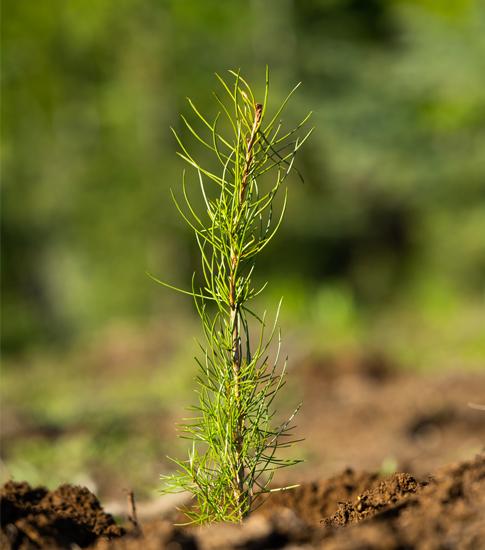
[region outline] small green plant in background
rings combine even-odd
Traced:
[[[272,491],[270,484],[277,469],[293,465],[300,461],[278,457],[278,450],[293,445],[292,422],[297,410],[282,424],[275,423],[274,399],[284,384],[286,361],[279,367],[280,336],[278,331],[275,359],[270,360],[272,342],[277,332],[278,307],[274,324],[268,330],[265,312],[261,316],[250,308],[250,302],[265,288],[255,288],[252,279],[256,258],[274,237],[282,221],[287,202],[286,186],[277,205],[275,200],[293,166],[295,155],[311,133],[300,135],[300,130],[310,117],[311,112],[295,127],[284,130],[279,117],[298,85],[291,92],[272,116],[267,115],[269,80],[268,70],[263,102],[257,102],[249,85],[238,73],[231,71],[229,82],[217,75],[223,96],[214,93],[221,110],[212,123],[188,100],[203,132],[198,131],[183,115],[182,119],[193,137],[211,152],[220,166],[220,171],[211,171],[198,163],[174,130],[180,149],[179,155],[194,169],[204,206],[200,214],[189,197],[184,175],[182,185],[182,202],[171,193],[177,209],[195,234],[201,256],[202,282],[197,285],[194,273],[191,290],[184,290],[159,281],[166,286],[192,296],[202,322],[206,343],[201,345],[202,357],[197,360],[199,371],[196,379],[199,403],[191,408],[193,415],[180,426],[180,435],[192,441],[187,460],[174,460],[179,469],[175,474],[161,476],[165,484],[163,492],[191,491],[197,501],[194,507],[184,510],[191,522],[200,523],[211,521],[240,521],[248,514],[257,496]]]

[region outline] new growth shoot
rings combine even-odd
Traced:
[[[180,435],[192,441],[187,460],[174,460],[179,470],[174,474],[161,477],[165,484],[163,492],[189,491],[195,496],[196,506],[184,510],[191,522],[226,521],[239,522],[249,513],[257,496],[272,491],[270,484],[277,469],[293,465],[300,461],[278,457],[278,450],[296,443],[291,431],[295,412],[282,424],[275,424],[274,399],[284,384],[286,363],[279,365],[280,336],[278,332],[276,357],[270,359],[270,345],[276,334],[279,304],[274,325],[268,329],[265,312],[261,315],[251,309],[250,303],[264,288],[255,289],[252,279],[256,258],[274,237],[283,219],[287,202],[287,189],[283,184],[292,168],[296,153],[311,134],[311,130],[302,135],[300,131],[310,117],[311,112],[295,128],[283,129],[280,117],[296,86],[272,115],[268,115],[269,74],[267,70],[265,91],[262,102],[256,101],[250,86],[239,73],[231,71],[227,80],[217,75],[222,93],[214,95],[221,112],[210,122],[189,99],[197,124],[181,117],[191,135],[211,152],[221,169],[212,171],[198,163],[178,134],[174,131],[180,150],[179,155],[194,171],[204,205],[198,212],[189,196],[183,175],[181,201],[171,194],[181,216],[194,232],[201,258],[201,285],[193,275],[192,290],[184,290],[160,281],[163,285],[192,296],[203,326],[205,340],[198,363],[197,388],[199,403],[191,408],[193,415],[180,428]],[[272,173],[272,180],[262,182],[261,176]],[[280,191],[283,195],[278,209],[275,200]],[[249,335],[252,331],[256,327],[256,339]]]

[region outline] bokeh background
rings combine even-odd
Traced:
[[[178,189],[182,167],[169,126],[185,134],[178,113],[190,115],[185,96],[190,96],[203,112],[216,113],[211,91],[218,87],[214,74],[237,68],[261,91],[266,63],[270,66],[272,102],[275,107],[298,80],[303,83],[284,116],[290,123],[313,109],[315,132],[296,162],[305,180],[291,179],[288,212],[277,238],[258,263],[258,278],[271,281],[260,307],[272,308],[283,294],[282,327],[286,350],[295,365],[304,357],[378,353],[398,368],[416,371],[483,370],[485,361],[485,4],[478,0],[58,0],[40,2],[4,1],[2,24],[2,476],[51,485],[67,480],[90,485],[102,495],[116,496],[121,487],[133,487],[144,497],[157,491],[157,474],[168,467],[164,455],[180,451],[172,425],[192,398],[193,356],[200,331],[191,301],[154,284],[145,272],[187,286],[198,263],[195,243],[170,201],[169,188]]]

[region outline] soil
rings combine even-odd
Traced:
[[[1,509],[2,547],[17,549],[45,547],[50,548],[60,547],[69,548],[74,544],[80,547],[87,547],[99,537],[120,537],[124,532],[123,528],[117,526],[112,516],[104,512],[98,500],[88,489],[69,485],[63,485],[51,492],[43,487],[32,488],[26,483],[18,483],[10,481],[3,486],[0,493]]]
[[[485,550],[485,412],[467,406],[469,402],[484,403],[485,377],[483,372],[418,375],[396,369],[380,356],[350,357],[335,359],[311,357],[301,360],[291,373],[289,382],[304,403],[299,419],[298,436],[304,437],[305,466],[288,471],[277,479],[282,484],[301,484],[297,488],[272,494],[240,525],[217,524],[203,527],[175,527],[176,507],[183,501],[172,499],[137,503],[139,522],[126,520],[128,508],[124,498],[109,502],[126,484],[101,492],[107,513],[94,495],[86,488],[64,485],[53,491],[10,481],[1,489],[1,548],[16,550],[39,548],[58,549],[93,548],[97,550],[171,549],[231,550],[282,548],[321,548],[333,550],[466,550]],[[110,513],[118,515],[118,525]],[[151,437],[149,431],[138,436]]]
[[[418,480],[409,474],[399,473],[382,478],[376,474],[356,473],[349,469],[325,481],[308,483],[286,492],[272,495],[241,525],[218,524],[201,527],[176,527],[168,520],[158,519],[123,527],[117,526],[111,516],[103,511],[96,497],[84,488],[65,485],[51,493],[44,488],[32,488],[26,483],[6,483],[1,492],[2,518],[2,548],[21,549],[90,547],[99,550],[133,549],[142,548],[148,550],[168,549],[205,550],[291,548],[322,548],[332,550],[392,549],[399,550],[467,549],[474,550],[485,548],[485,453],[471,460],[444,468],[424,480]]]
[[[485,446],[485,412],[469,408],[468,403],[483,403],[485,399],[485,368],[478,372],[438,372],[419,374],[399,369],[384,357],[377,354],[360,357],[352,356],[333,358],[309,357],[301,361],[297,369],[289,374],[294,378],[288,383],[300,388],[303,404],[298,420],[299,430],[308,449],[308,455],[302,475],[297,481],[314,479],[316,474],[325,478],[350,466],[360,469],[409,472],[415,475],[424,476],[448,464],[468,459]]]

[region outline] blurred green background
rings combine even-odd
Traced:
[[[263,87],[265,64],[271,68],[273,106],[298,82],[303,83],[285,115],[291,122],[313,109],[315,132],[297,161],[306,183],[292,178],[287,216],[278,237],[259,263],[259,278],[271,281],[261,306],[270,308],[284,294],[282,325],[290,354],[333,353],[351,349],[378,350],[406,368],[484,368],[485,354],[485,3],[479,0],[59,0],[44,2],[4,1],[2,24],[2,341],[3,465],[6,475],[52,484],[65,479],[91,482],[103,492],[123,477],[148,491],[166,453],[164,435],[191,394],[193,338],[200,334],[191,302],[154,284],[144,272],[187,286],[198,263],[195,243],[169,200],[169,188],[178,188],[182,167],[169,126],[185,134],[177,113],[190,114],[185,98],[191,96],[203,112],[216,112],[210,91],[218,86],[213,73],[239,67],[258,90]],[[154,466],[139,471],[149,456]]]

